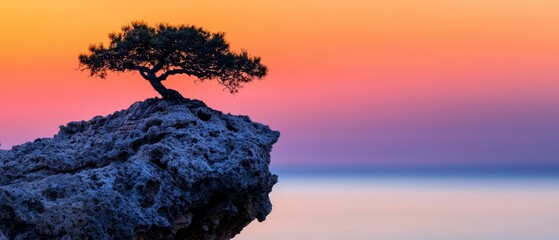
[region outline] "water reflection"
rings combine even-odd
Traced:
[[[246,240],[257,239],[425,239],[431,240],[442,239],[544,239],[554,240],[559,239],[559,179],[551,178],[440,178],[399,177],[395,178],[353,178],[325,177],[311,178],[290,177],[281,179],[271,195],[275,209],[264,223],[251,223],[236,239]]]

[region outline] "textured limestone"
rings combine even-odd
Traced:
[[[0,240],[5,239],[230,239],[256,218],[262,222],[272,209],[268,195],[278,178],[269,172],[270,152],[280,133],[266,126],[253,122],[246,116],[234,116],[210,109],[204,103],[194,100],[169,101],[157,99],[134,103],[129,109],[116,112],[106,117],[95,117],[88,121],[72,122],[60,127],[60,131],[52,138],[39,139],[0,152]]]

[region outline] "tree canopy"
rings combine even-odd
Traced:
[[[207,80],[216,80],[232,93],[236,93],[243,83],[250,82],[254,79],[260,79],[267,74],[267,67],[261,63],[261,57],[251,57],[245,49],[238,53],[232,52],[229,47],[229,43],[224,39],[224,32],[213,33],[192,25],[181,25],[175,26],[167,24],[149,25],[144,22],[134,22],[121,28],[121,32],[109,33],[110,42],[108,46],[101,44],[94,44],[89,46],[89,54],[79,54],[80,70],[90,70],[90,75],[105,78],[108,71],[122,72],[131,71],[138,71],[142,77],[146,79],[163,98],[172,98],[183,97],[176,91],[165,87],[161,82],[165,80],[172,75],[183,74],[195,77],[202,81]]]

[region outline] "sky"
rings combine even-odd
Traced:
[[[42,137],[50,137],[58,131],[58,126],[74,120],[85,120],[97,115],[106,115],[157,94],[139,74],[127,73],[111,74],[105,79],[94,78],[78,70],[78,54],[86,52],[90,43],[107,42],[107,35],[134,20],[143,20],[149,23],[192,24],[217,32],[225,32],[233,50],[247,49],[250,54],[260,56],[270,70],[266,79],[248,84],[235,95],[230,94],[215,82],[196,83],[191,77],[175,76],[166,81],[166,85],[180,91],[184,96],[203,100],[211,107],[227,113],[246,115],[281,132],[281,138],[272,151],[272,167],[479,167],[534,167],[559,166],[559,2],[554,0],[483,0],[461,1],[437,0],[350,0],[264,1],[260,0],[218,1],[152,1],[136,0],[83,2],[77,1],[1,0],[0,8],[0,148],[5,149]]]

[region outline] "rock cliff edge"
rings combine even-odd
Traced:
[[[262,222],[272,209],[268,195],[278,178],[269,171],[271,146],[279,139],[279,133],[262,124],[252,122],[248,117],[225,114],[209,108],[202,102],[195,100],[174,100],[149,99],[134,104],[129,108],[104,117],[95,117],[88,121],[72,122],[60,127],[60,131],[52,138],[44,138],[17,146],[0,154],[0,240],[5,239],[230,239],[256,218]]]

